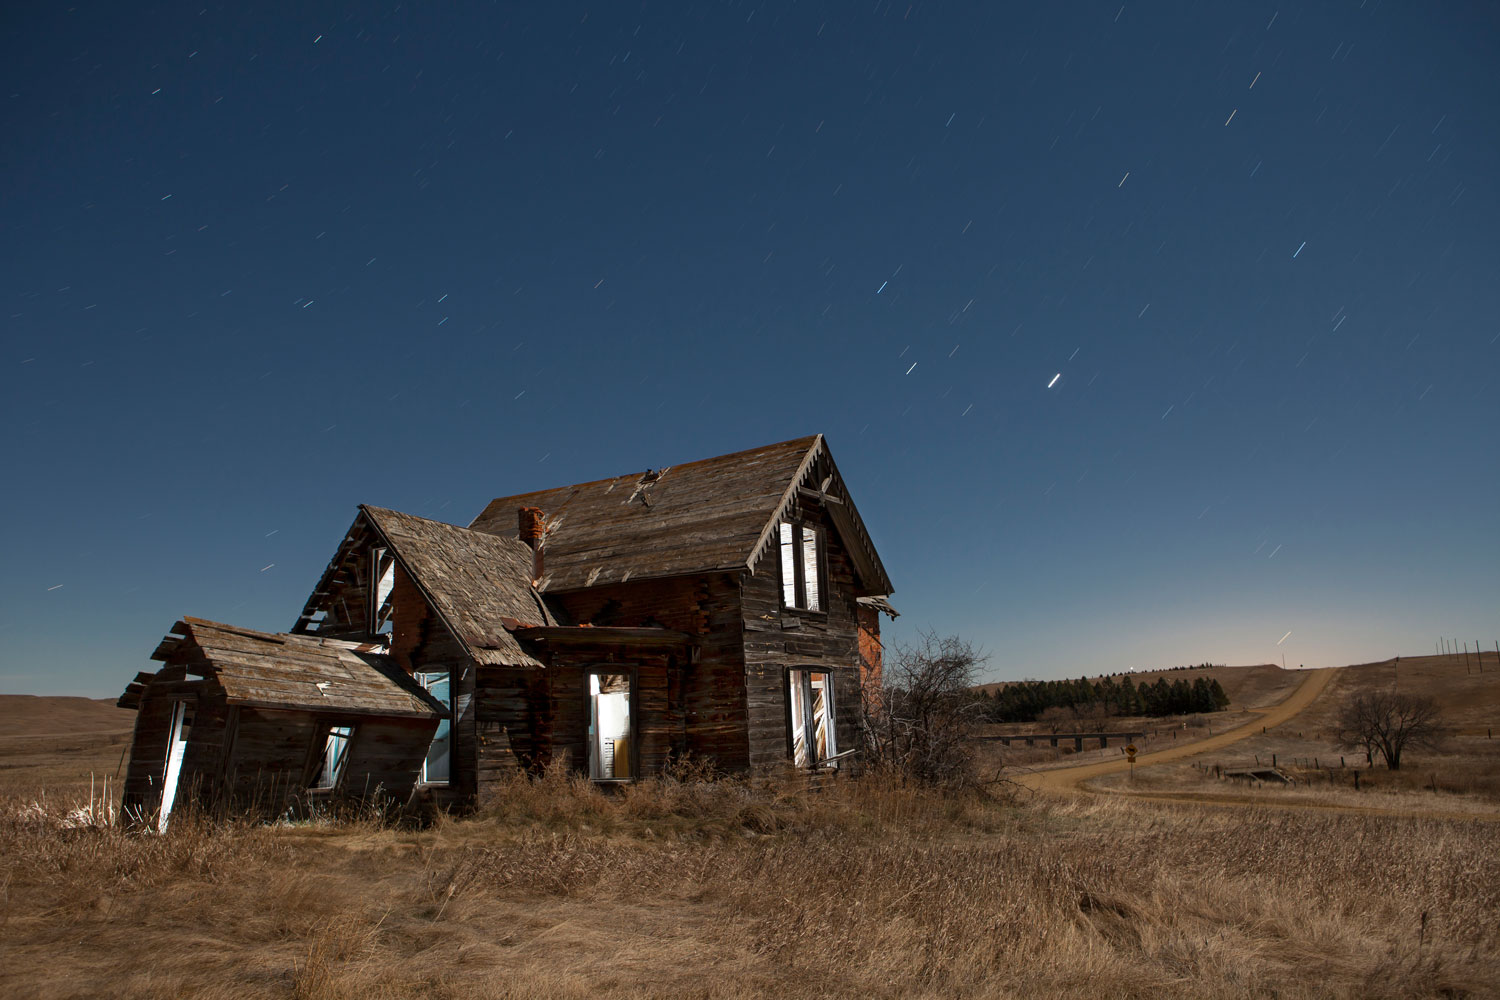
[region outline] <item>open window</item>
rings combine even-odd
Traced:
[[[795,669],[788,672],[788,699],[791,754],[795,765],[810,767],[816,766],[837,754],[833,692],[833,675],[829,672]]]
[[[421,781],[425,783],[448,783],[451,772],[452,724],[451,671],[436,672],[420,672],[416,674],[417,681],[424,689],[444,706],[445,714],[435,733],[422,767]]]
[[[158,832],[165,832],[181,778],[181,769],[193,722],[194,706],[184,699],[172,703],[172,711],[166,759],[163,776],[162,795],[158,818]]]
[[[598,781],[628,780],[633,777],[632,756],[634,740],[632,702],[632,674],[597,672],[589,675],[590,730],[589,765],[591,779]]]
[[[784,607],[814,611],[823,610],[823,588],[821,584],[822,544],[821,531],[818,527],[797,521],[781,521],[780,526],[780,559],[782,583],[782,603]]]
[[[370,565],[372,586],[370,592],[369,631],[373,636],[392,632],[392,609],[390,600],[395,578],[395,557],[386,547],[374,547],[371,551]]]
[[[348,753],[352,739],[353,727],[332,725],[323,730],[322,741],[322,749],[318,764],[318,772],[312,788],[330,790],[338,787],[348,760]]]

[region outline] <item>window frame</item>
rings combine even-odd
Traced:
[[[346,719],[325,719],[319,721],[311,751],[311,773],[307,786],[310,792],[327,795],[339,792],[347,772],[358,728],[356,721]],[[338,730],[343,730],[344,748],[329,784],[321,783],[326,766],[329,740]]]
[[[780,519],[777,530],[778,576],[777,585],[782,609],[823,616],[828,613],[828,587],[826,533],[824,526],[803,517],[786,516]],[[801,533],[805,529],[813,534],[816,565],[815,570],[818,607],[807,606],[807,580],[803,554],[804,540]],[[791,549],[795,604],[787,604],[785,583],[786,569],[784,559],[786,546],[781,537],[781,525],[792,527]]]
[[[837,733],[839,707],[837,694],[836,671],[830,667],[812,664],[801,664],[788,667],[784,675],[784,699],[788,756],[794,766],[812,769],[838,767],[837,759],[840,755]],[[815,737],[816,715],[813,709],[812,680],[814,675],[822,675],[826,723],[825,739],[828,753],[819,757]],[[807,743],[808,758],[806,763],[800,763],[797,758],[796,733],[794,704],[800,699],[794,698],[794,690],[801,695],[800,701],[804,711],[802,723]]]
[[[419,670],[413,673],[413,678],[424,691],[431,692],[426,679],[447,675],[448,695],[447,714],[439,724],[438,729],[444,724],[448,724],[448,777],[434,780],[428,776],[428,765],[433,744],[438,741],[438,731],[434,729],[434,734],[424,753],[418,774],[418,785],[445,786],[452,784],[454,737],[456,729],[454,707],[454,670]]]
[[[367,618],[367,631],[373,640],[382,636],[390,637],[394,630],[394,610],[391,600],[395,590],[396,560],[393,550],[381,545],[371,546],[369,560],[370,564]],[[381,590],[388,573],[390,577],[390,586],[382,596]]]

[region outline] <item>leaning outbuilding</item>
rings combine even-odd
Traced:
[[[121,805],[134,822],[150,822],[164,828],[173,810],[188,803],[211,809],[224,806],[268,816],[311,811],[322,800],[350,789],[366,796],[377,791],[403,801],[418,783],[448,771],[448,706],[412,679],[377,645],[286,634],[270,634],[187,617],[177,623],[152,656],[165,664],[156,674],[140,673],[118,703],[138,711]]]

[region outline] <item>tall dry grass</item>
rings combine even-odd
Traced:
[[[647,781],[607,793],[557,772],[536,783],[518,778],[483,814],[404,831],[358,822],[272,827],[190,820],[159,836],[63,825],[65,810],[0,802],[0,996],[477,997],[1014,997],[1438,997],[1495,995],[1500,978],[1500,831],[1492,824],[1245,809],[1221,812],[1107,800],[1016,804],[935,794],[877,777],[809,789],[805,782]]]

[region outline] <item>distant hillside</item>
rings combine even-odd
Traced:
[[[55,697],[24,695],[0,695],[0,737],[46,737],[79,734],[98,734],[132,730],[137,715],[134,711],[116,707],[113,699],[92,699],[80,697]]]

